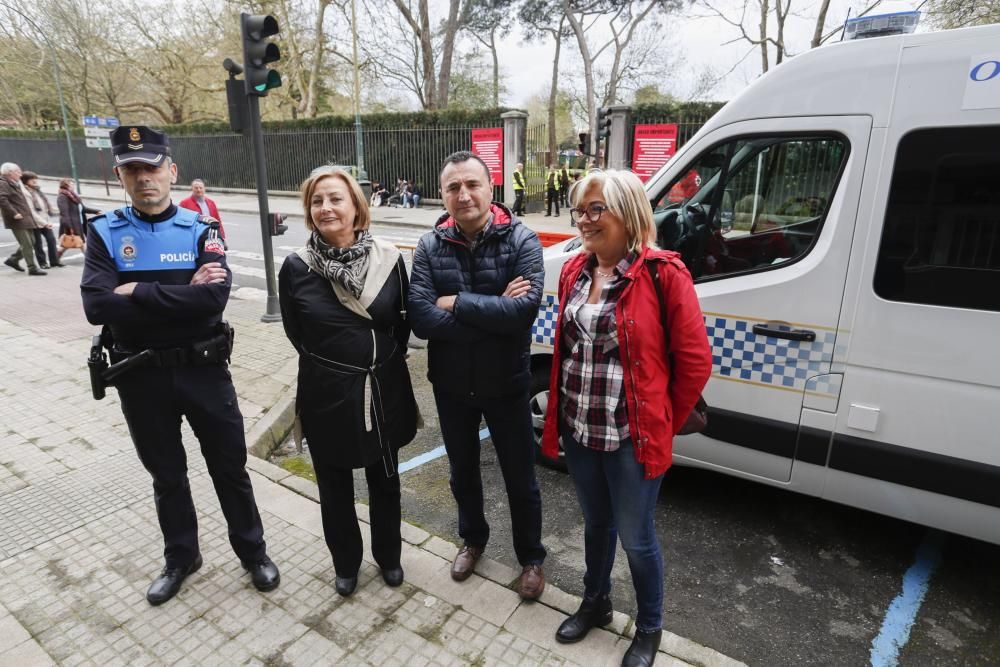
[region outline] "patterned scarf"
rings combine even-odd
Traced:
[[[346,288],[355,298],[359,298],[363,288],[369,264],[370,249],[372,245],[372,237],[367,230],[358,231],[355,243],[347,248],[334,247],[325,242],[318,231],[314,231],[307,243],[307,248],[310,267],[323,275],[329,280]]]

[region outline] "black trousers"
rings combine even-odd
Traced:
[[[126,373],[118,379],[118,389],[123,411],[141,462],[152,477],[157,514],[165,545],[164,554],[167,567],[186,567],[199,553],[197,520],[188,479],[186,455],[181,436],[181,416],[186,417],[198,440],[227,524],[230,544],[242,561],[253,561],[265,555],[266,551],[261,520],[245,465],[247,457],[243,421],[229,371],[222,364],[171,368],[140,368]]]
[[[515,190],[515,199],[513,205],[512,212],[516,215],[523,215],[524,211],[524,190],[522,189],[520,190]]]
[[[481,417],[486,420],[505,484],[510,510],[514,549],[520,565],[544,562],[546,551],[541,542],[541,496],[535,473],[535,453],[528,393],[511,397],[475,399],[434,389],[441,430],[450,464],[450,485],[458,507],[460,536],[471,546],[485,547],[491,531],[484,512],[483,482],[481,477],[479,428]]]
[[[356,577],[362,563],[363,551],[362,537],[355,508],[354,477],[351,469],[318,464],[315,469],[319,489],[324,536],[332,556],[337,575],[343,577]],[[374,559],[381,569],[399,568],[401,553],[401,516],[399,475],[386,476],[383,463],[380,461],[364,469],[369,492],[371,536],[371,546]]]
[[[560,208],[559,199],[560,195],[559,190],[553,187],[549,187],[547,190],[547,211],[546,215],[551,215],[553,204],[555,207],[555,214],[557,217],[560,213]]]
[[[59,261],[58,246],[54,232],[52,228],[43,228],[34,230],[35,237],[34,250],[39,266],[46,264],[54,267]],[[46,262],[45,255],[45,245],[47,244],[49,262]]]

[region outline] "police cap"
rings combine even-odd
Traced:
[[[156,165],[163,163],[164,158],[171,155],[171,151],[168,138],[164,133],[145,126],[131,126],[121,125],[111,133],[112,152],[115,166],[121,165],[131,162],[142,162],[147,164]]]

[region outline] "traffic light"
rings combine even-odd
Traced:
[[[578,151],[582,154],[589,155],[590,145],[590,133],[584,132],[579,134],[579,138],[580,142],[578,145]]]
[[[602,107],[598,109],[597,116],[597,132],[599,141],[610,137],[612,119],[611,118],[610,109],[607,107]]]
[[[272,237],[273,236],[283,235],[287,230],[287,226],[284,222],[285,216],[279,213],[269,213],[270,232]]]
[[[276,70],[268,69],[267,64],[280,60],[280,50],[276,44],[265,39],[279,33],[279,27],[275,17],[268,15],[253,15],[241,13],[241,29],[245,74],[245,89],[247,95],[266,96],[268,90],[282,86],[280,74]]]

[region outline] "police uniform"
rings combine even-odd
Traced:
[[[152,477],[156,508],[165,544],[166,567],[146,596],[153,605],[165,601],[179,590],[181,581],[201,565],[196,516],[187,475],[186,455],[181,436],[181,416],[186,417],[200,444],[228,526],[230,543],[259,590],[270,590],[278,586],[278,570],[267,557],[262,525],[248,474],[243,420],[227,364],[232,340],[222,317],[232,283],[217,222],[171,203],[162,213],[150,216],[128,205],[92,220],[81,287],[85,313],[90,323],[103,325],[110,336],[110,362],[140,361],[115,379],[123,412],[140,460]],[[111,135],[116,166],[136,161],[156,166],[168,163],[170,150],[166,135],[148,128],[121,126]],[[228,274],[224,283],[189,284],[199,266],[218,261]],[[137,282],[130,297],[114,293],[116,286]]]
[[[515,168],[513,175],[513,186],[515,197],[512,209],[513,214],[520,216],[524,214],[525,183],[523,174],[520,169]]]

